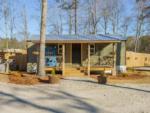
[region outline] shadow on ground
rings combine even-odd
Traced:
[[[105,86],[109,86],[117,88],[120,88],[133,90],[143,92],[150,93],[150,90],[145,90],[137,88],[130,87],[118,85],[109,84],[105,84]]]
[[[82,113],[83,111],[86,113],[106,113],[105,110],[101,109],[101,107],[99,104],[98,106],[93,104],[88,98],[84,98],[76,96],[77,95],[59,88],[59,86],[57,87],[48,85],[42,86],[36,86],[32,87],[28,86],[29,87],[20,86],[22,87],[15,85],[17,86],[10,86],[8,87],[12,89],[7,91],[3,90],[2,92],[0,89],[0,99],[1,97],[0,105],[0,109],[2,109],[4,105],[7,108],[11,107],[16,108],[17,111],[16,105],[19,105],[20,109],[26,110],[28,107],[33,110],[33,113],[34,113],[34,110],[42,111],[43,113],[47,112],[54,113],[65,113],[69,110],[81,111],[79,112]],[[102,86],[108,87],[112,87],[124,89],[129,89],[131,90],[143,92],[150,93],[150,91],[146,90],[140,89],[124,86],[117,85],[111,84],[107,84]],[[93,84],[97,84],[97,86],[100,86],[97,82],[93,80],[87,79],[68,79],[66,78],[62,81],[65,82],[67,85],[66,81],[76,81],[76,84],[78,84],[78,80],[80,82],[90,83]],[[54,107],[50,104],[54,103],[52,102],[56,103],[56,106]],[[31,94],[28,99],[26,96],[26,93],[28,96],[29,92]],[[102,87],[99,87],[99,88],[100,89]],[[61,105],[63,106],[58,106]]]
[[[64,80],[69,81],[70,81],[83,82],[90,83],[99,84],[95,81],[93,80],[83,79],[85,80],[79,79],[70,79],[64,78]]]
[[[101,84],[101,85],[115,87],[116,88],[120,88],[133,90],[138,91],[149,93],[150,93],[150,90],[145,90],[137,88],[130,87],[118,85],[112,84]],[[99,84],[95,81],[91,80],[87,80],[73,79],[69,79],[65,78],[64,80],[71,81],[84,82],[96,84]]]
[[[40,110],[52,113],[66,113],[67,109],[71,109],[83,111],[87,113],[101,113],[101,109],[94,106],[84,98],[81,98],[67,92],[60,90],[55,91],[53,90],[51,91],[55,93],[49,93],[49,92],[42,89],[37,88],[33,88],[31,89],[35,91],[35,93],[40,93],[40,96],[37,96],[36,99],[37,101],[41,101],[41,103],[40,104],[31,100],[33,99],[31,97],[28,101],[28,99],[22,97],[21,95],[17,96],[16,94],[8,93],[0,91],[0,96],[4,98],[3,101],[0,102],[0,108],[5,105],[5,106],[9,107],[9,106],[13,107],[14,105],[14,108],[16,104],[22,106],[22,107],[25,106],[30,107],[37,110],[37,109]],[[45,103],[45,100],[50,102],[50,101],[54,102],[56,99],[57,101],[59,100],[63,102],[63,101],[67,99],[71,100],[71,103],[69,104],[64,102],[65,108],[66,108],[65,111],[61,110],[61,109],[52,108],[51,105],[47,105],[51,107],[48,107],[42,104],[43,99]],[[19,89],[18,87],[16,90],[15,88],[15,92],[19,92],[19,91],[23,92],[24,91]],[[24,92],[28,91],[27,88]],[[59,108],[59,102],[57,106]],[[103,109],[102,111],[104,111]]]

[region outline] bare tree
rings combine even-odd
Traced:
[[[124,37],[127,37],[127,34],[131,23],[131,19],[133,19],[129,16],[126,17],[125,16],[121,26],[121,29]]]
[[[48,15],[47,19],[48,17],[47,22],[48,32],[51,34],[58,34],[56,35],[61,34],[63,33],[63,23],[64,25],[63,21],[64,15],[62,14],[64,14],[60,8],[59,7],[60,4],[58,3],[56,3],[55,6],[49,8],[48,11]],[[55,11],[55,13],[51,13],[54,12]]]
[[[142,34],[144,25],[144,19],[145,21],[144,14],[144,5],[145,7],[144,3],[145,5],[145,0],[138,0],[136,6],[137,15],[136,16],[136,31],[135,46],[134,50],[136,53],[139,48],[139,44],[140,46],[139,41],[139,40]]]
[[[79,1],[77,0],[72,0],[70,1],[61,1],[61,3],[60,8],[68,12],[69,18],[69,23],[68,21],[69,25],[69,34],[72,34],[73,26],[74,24],[74,34],[77,34],[78,30],[78,26],[77,13],[78,5]]]
[[[16,16],[14,15],[18,15],[16,13],[15,7],[13,2],[11,0],[10,4],[11,4],[9,16],[9,29],[10,37],[9,35],[10,39],[13,39],[14,38],[14,34],[16,27]]]
[[[1,0],[0,3],[0,21],[1,21],[3,13],[3,1]]]
[[[41,23],[40,38],[40,46],[39,61],[39,68],[38,75],[41,76],[45,76],[45,41],[46,29],[46,25],[47,11],[47,0],[42,0],[42,6],[41,19]]]
[[[28,25],[27,14],[25,5],[24,5],[21,13],[22,21],[22,30],[21,34],[22,34],[26,43],[25,46],[26,50],[28,48],[27,41],[29,37]]]
[[[144,8],[144,18],[145,18],[147,23],[146,27],[148,35],[150,32],[150,1],[148,0],[146,0],[146,2]]]
[[[9,44],[8,39],[8,33],[9,21],[10,13],[10,9],[8,3],[8,1],[3,0],[2,3],[2,11],[4,20],[5,32],[6,44],[6,48],[9,48],[8,42]]]
[[[9,47],[9,36],[12,40],[13,38],[14,28],[15,24],[14,20],[15,18],[13,12],[14,14],[14,9],[13,5],[11,1],[2,0],[1,3],[2,1],[2,12],[4,20],[4,24],[5,28],[4,32],[5,30],[4,34],[5,32],[6,44],[6,49],[10,48]],[[10,60],[9,62],[9,56],[6,60],[6,73],[9,73],[9,64]]]
[[[75,26],[74,24],[75,28],[74,27],[75,30],[75,34],[77,34],[77,22],[78,24],[77,17],[77,3],[78,1],[77,0],[73,0],[74,10],[74,19],[75,21],[74,22]]]
[[[110,17],[109,10],[107,8],[103,8],[102,12],[103,26],[104,30],[104,34],[105,34],[109,33],[106,31],[108,30],[109,18]]]
[[[14,34],[15,22],[15,18],[13,14],[11,12],[10,21],[10,39],[14,38]]]
[[[69,17],[69,34],[72,34],[72,25],[73,27],[72,22],[73,24],[72,20],[73,22],[72,17],[72,10],[70,10],[68,11]]]
[[[110,21],[112,25],[112,33],[114,34],[118,34],[120,24],[121,18],[122,20],[121,16],[123,9],[123,7],[122,0],[112,0],[109,2],[110,6],[109,4],[110,8]]]
[[[11,1],[3,0],[1,2],[2,8],[1,12],[2,10],[2,14],[4,25],[4,34],[6,39],[6,43],[5,48],[7,48],[8,49],[10,45],[9,44],[9,40],[13,38],[14,38],[15,24],[15,12],[16,12],[14,7],[14,3]]]
[[[73,20],[73,14],[72,1],[71,3],[66,1],[60,1],[60,6],[58,7],[62,8],[60,9],[66,11],[68,15],[69,23],[68,21],[69,29],[69,34],[72,34]]]
[[[100,9],[99,10],[100,4],[99,6],[100,1],[98,0],[89,0],[88,3],[88,18],[86,23],[84,24],[87,24],[88,33],[93,34],[97,34],[97,30],[98,24],[100,20],[101,15],[99,14],[101,13],[98,13]]]

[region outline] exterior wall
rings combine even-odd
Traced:
[[[126,72],[126,41],[122,41],[122,42],[117,44],[117,59],[116,60],[117,70],[121,72]]]
[[[81,55],[82,57],[81,58],[82,62],[82,66],[87,66],[88,60],[88,44],[82,44],[81,49],[81,53],[82,51]]]
[[[14,59],[16,63],[17,66],[18,64],[18,69],[21,71],[25,71],[27,66],[27,54],[25,54],[17,53],[14,57]],[[18,61],[18,59],[19,59],[19,60]]]
[[[33,42],[28,42],[27,56],[27,72],[31,73],[34,72],[36,73],[37,71],[37,66],[38,58],[38,53],[39,45],[37,44],[31,43]],[[37,54],[35,54],[36,52]]]
[[[126,61],[127,67],[133,67],[146,66],[150,66],[150,54],[140,53],[136,53],[131,51],[127,51],[126,53],[127,57],[126,55]]]
[[[37,63],[38,59],[38,54],[37,56],[39,48],[39,45],[37,44],[35,44],[31,42],[29,42],[28,45],[27,55],[27,59],[28,63]],[[36,52],[37,54],[35,54]]]
[[[65,64],[66,66],[70,66],[72,63],[72,44],[65,44]]]

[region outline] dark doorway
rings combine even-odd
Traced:
[[[72,63],[75,64],[81,64],[81,44],[72,44]]]

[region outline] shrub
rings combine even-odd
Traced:
[[[101,71],[100,74],[100,76],[105,76],[105,72],[103,71]]]
[[[128,77],[128,74],[126,73],[121,73],[120,76],[123,77]]]
[[[54,68],[51,72],[51,75],[54,75],[52,76],[56,75],[55,70]]]

